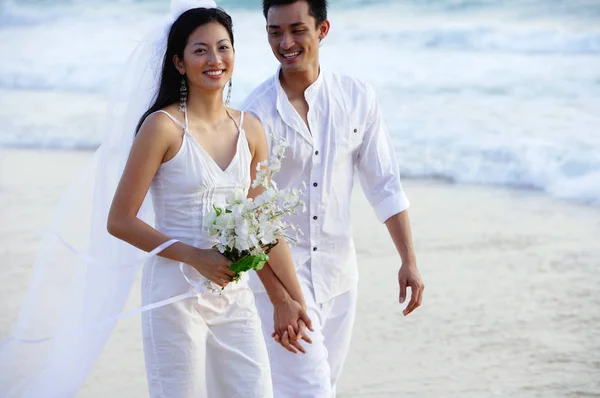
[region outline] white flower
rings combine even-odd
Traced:
[[[248,236],[249,232],[249,228],[248,224],[246,220],[242,220],[239,224],[236,225],[235,230],[236,237],[235,238],[235,248],[240,251],[250,250],[249,238]]]
[[[252,184],[252,188],[255,188],[259,186],[264,186],[268,183],[269,165],[267,160],[265,160],[257,164],[256,171],[257,171],[255,179],[253,183]]]
[[[288,145],[285,141],[286,140],[279,139],[279,140],[272,136],[271,139],[273,141],[271,151],[271,157],[274,158],[283,159],[285,156],[285,151]]]
[[[244,217],[244,215],[248,212],[249,206],[250,208],[248,201],[244,201],[240,203],[236,203],[230,206],[230,211],[236,223],[236,225],[239,219]]]
[[[280,170],[287,146],[285,141],[272,138],[271,159],[260,162],[257,166],[255,179],[251,186],[255,188],[261,185],[265,190],[254,199],[247,198],[247,191],[241,188],[235,189],[222,206],[205,216],[204,225],[207,227],[214,246],[222,253],[236,253],[241,257],[248,255],[255,255],[263,253],[263,246],[275,243],[278,239],[285,237],[286,231],[294,232],[297,237],[302,233],[295,225],[286,222],[286,217],[295,213],[301,208],[305,210],[305,206],[302,197],[306,188],[305,184],[303,190],[289,188],[280,190],[271,177],[275,173]],[[293,243],[299,241],[290,237]]]
[[[205,215],[203,222],[203,226],[207,228],[211,228],[213,225],[217,217],[216,211],[212,211]]]
[[[256,234],[250,234],[248,237],[248,242],[250,247],[254,250],[260,249],[260,242],[257,237]],[[259,252],[255,254],[259,254],[261,252]]]
[[[273,174],[280,171],[281,167],[281,163],[280,159],[276,158],[273,158],[270,164],[271,173]]]
[[[278,191],[276,189],[271,188],[267,189],[262,193],[254,198],[254,203],[255,207],[265,206],[263,205],[269,204],[276,200],[279,195]]]
[[[226,199],[227,204],[242,203],[246,201],[247,197],[243,189],[240,188],[236,188],[230,196]]]
[[[259,214],[258,219],[258,223],[262,225],[263,223],[268,222],[271,216],[267,212],[263,212]]]
[[[233,215],[230,213],[224,212],[216,218],[215,223],[215,228],[222,231],[232,229],[235,227],[235,221]]]
[[[263,244],[269,244],[274,242],[279,239],[282,235],[282,231],[278,222],[267,222],[262,224],[259,232],[258,237]]]

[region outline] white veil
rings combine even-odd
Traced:
[[[126,65],[109,106],[103,141],[90,163],[62,197],[44,234],[34,266],[31,285],[9,339],[0,342],[0,397],[71,397],[76,394],[106,343],[122,311],[140,267],[146,259],[165,249],[172,241],[162,245],[150,253],[145,253],[109,235],[106,229],[108,211],[131,147],[137,122],[153,101],[157,91],[170,26],[185,11],[192,8],[213,8],[217,5],[211,0],[171,0],[171,13],[164,23],[157,27],[137,46]],[[151,198],[148,194],[138,216],[150,225],[155,225]],[[156,302],[152,307],[169,304]],[[184,295],[169,300],[181,299]]]

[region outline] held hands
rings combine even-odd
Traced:
[[[312,344],[312,341],[307,334],[307,329],[313,331],[311,319],[308,317],[305,306],[288,297],[287,299],[274,303],[274,330],[272,337],[287,350],[295,354],[299,351],[306,354],[305,350],[298,341],[303,340],[307,343]],[[232,262],[215,249],[197,249],[188,264],[193,267],[201,274],[218,285],[225,288],[236,274],[229,269]]]
[[[274,331],[271,336],[287,350],[295,354],[299,351],[305,355],[306,351],[298,341],[303,340],[307,343],[312,344],[312,341],[306,333],[307,329],[313,331],[312,323],[306,312],[305,307],[290,298],[274,304]]]
[[[409,315],[414,310],[421,305],[424,286],[419,272],[415,264],[403,264],[400,269],[398,275],[398,279],[400,290],[399,301],[401,304],[406,301],[407,287],[411,287],[411,298],[406,308],[404,309],[403,314],[405,316]]]
[[[205,277],[223,288],[229,284],[235,275],[235,273],[229,269],[232,262],[215,249],[198,249],[198,252],[194,259],[189,264]]]
[[[298,323],[298,331],[295,331],[291,325],[288,325],[288,329],[280,336],[278,333],[274,332],[272,333],[272,337],[287,350],[295,354],[299,351],[304,354],[306,354],[306,351],[298,341],[301,339],[310,344],[312,344],[312,340],[306,335],[306,331],[307,327],[303,320],[299,318]],[[309,330],[313,331],[312,329]]]

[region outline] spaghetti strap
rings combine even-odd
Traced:
[[[239,124],[231,114],[227,108],[225,108],[226,111],[228,115],[232,120],[236,126],[237,130],[238,128],[238,133],[241,133],[242,129],[242,125],[243,121],[244,113],[242,110],[241,113]]]
[[[242,125],[243,127],[244,115],[244,111],[241,111],[241,114],[238,128],[240,129],[238,130],[242,130],[243,129]]]
[[[169,117],[172,121],[185,130],[186,128],[186,126],[177,120],[177,119],[167,112],[163,110],[159,110],[154,113],[162,113]],[[186,116],[186,120],[187,122],[187,118]]]

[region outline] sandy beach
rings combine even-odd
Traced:
[[[600,208],[581,206],[549,198],[535,192],[473,186],[458,186],[439,181],[404,181],[412,206],[410,210],[419,265],[426,287],[423,306],[408,317],[402,316],[398,298],[396,275],[400,262],[384,226],[379,224],[360,190],[356,188],[353,200],[354,232],[361,273],[357,320],[351,349],[338,390],[339,398],[447,397],[452,398],[515,397],[529,398],[600,397],[600,271]],[[0,339],[6,338],[28,287],[30,273],[39,237],[34,231],[44,225],[55,202],[66,185],[91,157],[91,152],[48,151],[0,149]],[[120,322],[104,352],[78,397],[147,397],[141,342],[140,317],[131,317]],[[129,305],[139,305],[138,285]]]

